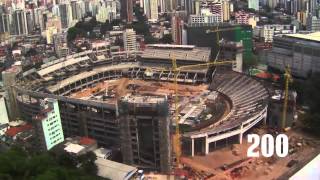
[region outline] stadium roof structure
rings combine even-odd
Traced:
[[[302,34],[287,34],[284,36],[296,38],[304,40],[308,40],[318,42],[320,42],[320,32],[314,32],[316,33]]]
[[[210,48],[204,48],[191,46],[187,46],[167,45],[154,45],[152,46],[148,46],[142,53],[141,57],[144,59],[167,59],[172,60],[170,59],[176,58],[177,60],[192,61],[197,61],[200,63],[204,63],[209,61],[211,52]]]
[[[71,84],[84,78],[90,77],[91,76],[95,74],[102,73],[105,71],[110,70],[117,70],[121,69],[126,68],[137,66],[137,64],[136,63],[132,63],[130,64],[122,64],[115,66],[102,67],[96,68],[91,71],[86,71],[76,75],[72,76],[61,81],[57,84],[49,87],[48,88],[49,91],[53,92],[57,90],[61,87],[63,87],[67,85]]]
[[[68,61],[65,61],[55,64],[51,66],[49,66],[38,71],[38,74],[41,76],[43,76],[50,73],[65,67],[71,65],[73,65],[79,63],[83,61],[86,61],[90,59],[88,56],[84,56],[86,57],[81,57],[68,59]]]

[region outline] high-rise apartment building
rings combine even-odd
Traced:
[[[235,18],[237,23],[240,24],[248,24],[249,22],[250,14],[243,11],[239,11],[235,13]]]
[[[130,52],[135,51],[137,50],[137,46],[136,33],[133,29],[126,29],[123,33],[124,48],[126,52],[127,51]]]
[[[67,44],[67,33],[65,32],[63,33],[58,33],[54,35],[53,34],[53,39],[54,47],[56,55],[60,58],[62,57],[66,57],[69,53],[69,50]]]
[[[27,21],[26,16],[26,12],[23,10],[17,10],[12,13],[12,14],[13,33],[16,35],[27,35],[28,33]]]
[[[62,127],[60,114],[58,102],[56,99],[46,98],[48,99],[44,99],[41,103],[41,109],[40,114],[37,115],[33,117],[33,122],[37,139],[37,143],[39,148],[44,151],[49,150],[55,146],[56,145],[64,141],[64,136]]]
[[[128,22],[132,22],[133,18],[133,0],[121,0],[121,9],[120,13],[121,17],[122,20],[126,20]]]
[[[4,32],[10,33],[10,21],[11,17],[10,14],[0,13],[0,33],[6,33]]]
[[[61,21],[62,27],[63,29],[68,28],[71,23],[70,21],[72,20],[72,14],[70,6],[70,4],[66,3],[62,3],[64,4],[59,4],[59,9]]]
[[[307,29],[308,31],[317,32],[315,31],[320,31],[320,18],[315,17],[317,16],[312,16],[312,14],[310,13],[307,19]]]
[[[174,15],[172,18],[171,25],[172,23],[172,38],[174,43],[178,45],[181,45],[182,43],[182,39],[183,39],[182,35],[183,27],[184,22],[183,22],[182,18],[177,15]]]
[[[209,15],[220,16],[219,20],[220,19],[223,20],[224,16],[223,9],[223,5],[222,1],[205,1],[200,3],[200,13],[205,15]],[[228,14],[226,14],[226,19],[228,18]],[[227,7],[227,2],[225,5],[226,9]]]
[[[273,9],[279,4],[279,0],[267,0],[267,6],[272,9]]]
[[[185,0],[185,9],[187,13],[187,15],[196,14],[196,9],[197,1],[195,0]]]
[[[158,19],[158,0],[144,0],[144,12],[146,15],[149,21],[157,21]]]
[[[165,10],[166,12],[170,12],[174,9],[174,5],[173,0],[164,0],[165,4]]]
[[[223,0],[222,3],[223,20],[225,22],[229,21],[230,19],[230,1],[228,0]]]
[[[248,8],[253,9],[257,11],[259,10],[259,0],[248,0]]]

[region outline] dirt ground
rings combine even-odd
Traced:
[[[313,139],[297,131],[292,130],[286,133],[289,138],[290,149],[295,149],[295,152],[283,158],[275,156],[268,158],[261,157],[257,158],[247,158],[247,148],[251,145],[247,143],[246,138],[243,139],[243,143],[227,147],[211,152],[205,156],[183,157],[181,161],[187,166],[192,168],[197,171],[202,172],[209,172],[215,175],[208,179],[217,180],[271,180],[276,179],[286,172],[290,169],[287,165],[292,159],[301,162],[312,157],[316,154],[320,153],[320,142]],[[227,169],[222,170],[223,165],[227,165]],[[236,149],[237,153],[233,153]]]
[[[126,78],[121,78],[121,79],[106,81],[97,84],[93,87],[89,87],[74,93],[70,96],[76,98],[81,98],[88,97],[95,93],[103,91],[114,91],[116,97],[120,97],[128,93],[134,92],[143,95],[172,95],[175,91],[175,87],[174,83],[164,82],[149,81],[137,80],[130,80]],[[204,91],[208,89],[208,85],[195,85],[197,86],[189,85],[184,85],[178,84],[178,96],[184,96],[189,97],[197,95]],[[135,89],[129,89],[127,87],[135,85]]]

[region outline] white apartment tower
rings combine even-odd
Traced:
[[[158,0],[144,0],[144,12],[146,15],[149,21],[157,21],[158,19]]]
[[[126,29],[125,31],[124,29],[123,35],[124,47],[125,51],[130,52],[135,52],[137,50],[137,46],[136,33],[133,29]]]

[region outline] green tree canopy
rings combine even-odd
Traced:
[[[88,180],[101,179],[96,176],[97,168],[94,163],[96,158],[94,154],[89,154],[85,155],[77,160],[82,164],[82,167],[78,169],[74,166],[73,160],[62,154],[61,157],[55,157],[49,153],[45,153],[30,155],[18,148],[12,148],[7,151],[0,154],[0,179],[3,180],[68,180]]]
[[[320,84],[320,73],[317,73],[312,75],[309,79],[304,82],[302,86],[303,92],[303,100],[305,104],[309,107],[309,109],[305,115],[303,116],[304,126],[305,124],[305,129],[312,133],[320,136],[320,110],[319,112],[320,104],[320,96],[319,92]]]

